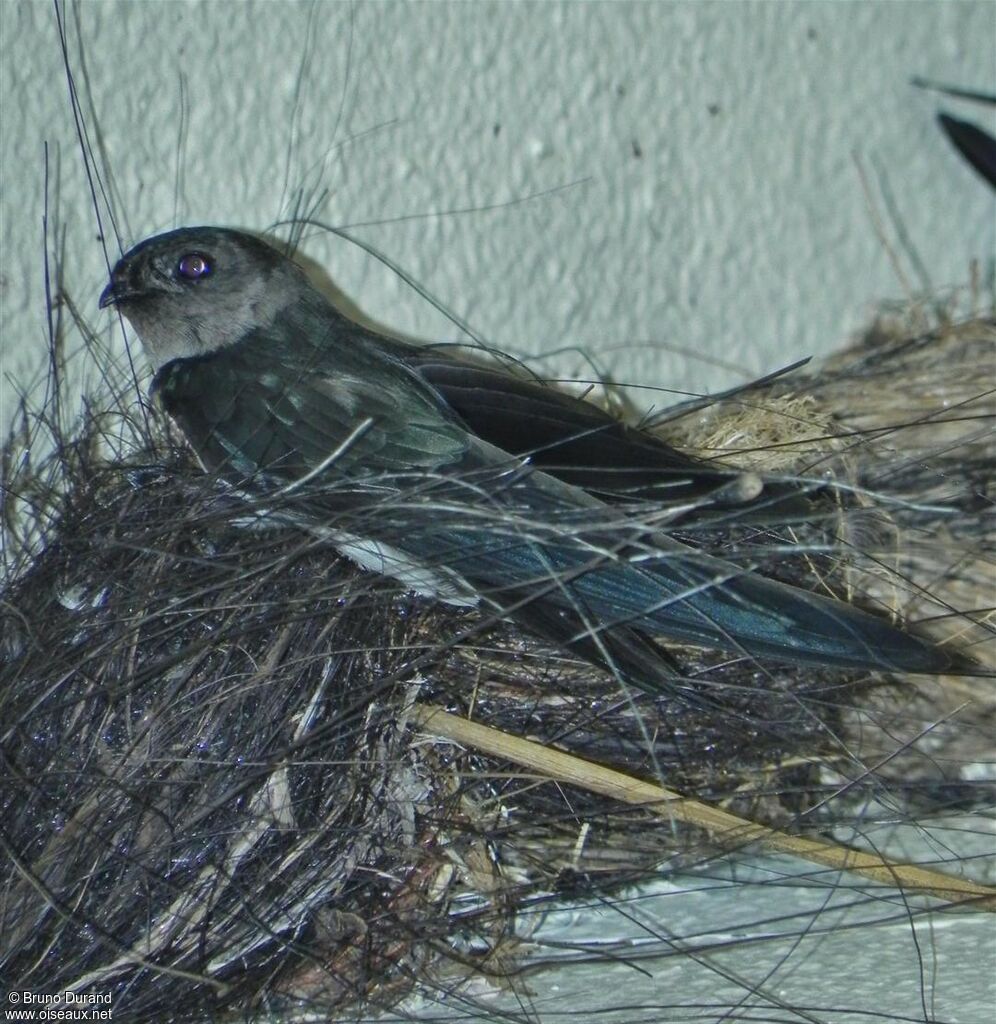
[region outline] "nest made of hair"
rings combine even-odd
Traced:
[[[608,675],[481,612],[440,606],[354,568],[323,541],[290,528],[247,528],[241,505],[207,478],[166,421],[121,398],[101,409],[91,402],[71,430],[60,425],[58,373],[44,409],[24,413],[3,451],[5,576],[0,637],[2,972],[17,988],[114,991],[114,1020],[193,1020],[270,1010],[392,1007],[410,989],[455,999],[469,975],[511,985],[535,908],[564,892],[606,892],[724,852],[715,835],[442,739],[418,727],[417,707],[430,704],[667,787],[771,828],[820,832],[848,821],[881,786],[911,815],[975,805],[992,795],[958,767],[979,760],[994,707],[976,680],[912,681],[753,663],[689,649],[677,652],[685,673],[716,699],[696,705],[677,692],[654,697],[626,692]],[[996,354],[996,327],[988,320],[925,331],[874,333],[815,373],[775,381],[668,421],[666,432],[691,449],[786,478],[835,480],[809,523],[711,526],[697,541],[743,551],[782,575],[927,622],[930,632],[992,668],[991,587],[996,531],[993,526],[994,408],[978,381]],[[47,429],[53,451],[37,465],[28,458]],[[971,711],[947,718],[969,696]]]

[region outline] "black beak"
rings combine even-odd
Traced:
[[[109,306],[116,306],[138,297],[143,294],[141,289],[136,287],[130,280],[116,269],[109,283],[102,292],[99,299],[99,308],[103,309]]]
[[[105,287],[100,296],[98,306],[102,309],[117,303],[118,299],[118,286],[112,281]]]
[[[99,298],[99,308],[103,309],[112,306],[119,307],[144,295],[147,290],[141,276],[140,267],[125,257],[121,257],[111,269],[109,282],[102,292]]]

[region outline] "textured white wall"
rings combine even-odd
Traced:
[[[993,91],[996,7],[989,3],[357,4],[84,2],[77,9],[81,43],[70,43],[78,84],[92,99],[125,244],[180,223],[210,222],[261,229],[288,212],[290,192],[300,187],[330,190],[322,215],[339,226],[379,221],[361,234],[399,263],[490,341],[521,354],[561,353],[550,369],[588,376],[577,345],[617,379],[699,392],[835,346],[864,322],[871,303],[903,294],[868,212],[854,157],[866,166],[880,211],[883,184],[936,289],[966,283],[972,258],[990,261],[996,248],[996,220],[991,195],[950,150],[932,123],[937,101],[907,84],[914,73]],[[94,327],[113,335],[95,303],[106,276],[70,116],[53,11],[47,0],[0,2],[2,136],[0,150],[0,335],[3,374],[25,385],[42,362],[44,310],[42,263],[43,140],[49,142],[58,223],[65,227],[65,270],[71,294]],[[979,1021],[994,998],[984,975],[962,971],[991,937],[979,920],[956,919],[924,940],[937,959],[922,977],[907,923],[860,938],[861,957],[847,939],[786,963],[820,969],[792,999],[919,1015],[923,984],[950,1020]],[[391,274],[342,242],[314,236],[303,247],[366,314],[386,325],[427,338],[455,338],[457,332]],[[707,1000],[715,976],[706,971],[697,990],[683,960],[681,993],[662,973],[640,990],[640,975],[624,971],[625,1000]],[[499,210],[401,221],[394,218],[502,203],[584,178],[581,186]],[[701,918],[701,906],[685,917],[663,902],[659,918],[679,934]],[[996,131],[992,113],[946,101],[947,107]],[[721,923],[738,897],[715,892],[708,909]],[[596,985],[604,1003],[619,1006],[624,992]],[[9,417],[11,391],[4,383],[0,423]],[[874,984],[859,996],[852,980],[858,974]],[[766,963],[741,967],[759,981]]]

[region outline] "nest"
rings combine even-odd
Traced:
[[[628,692],[604,673],[479,611],[442,607],[356,569],[319,540],[291,529],[246,528],[241,505],[206,478],[168,424],[147,408],[89,409],[72,431],[61,429],[56,386],[42,412],[25,413],[3,452],[5,582],[0,606],[2,759],[0,970],[13,988],[113,995],[114,1021],[180,1021],[394,1009],[412,992],[474,1011],[481,985],[518,989],[536,910],[571,893],[610,894],[755,842],[861,871],[904,893],[992,908],[994,894],[980,885],[865,858],[820,838],[859,816],[869,794],[886,788],[900,813],[915,817],[991,800],[991,789],[957,768],[981,759],[994,710],[987,683],[969,678],[920,681],[760,664],[689,649],[676,652],[685,675],[714,699],[690,703],[680,690],[656,697]],[[992,670],[996,659],[989,613],[994,556],[992,399],[978,385],[996,355],[996,325],[975,320],[924,332],[876,331],[812,375],[794,375],[670,418],[662,430],[691,449],[780,476],[834,481],[807,522],[711,525],[690,539],[739,553],[787,578],[903,614]],[[36,466],[27,455],[47,427],[53,453]],[[121,449],[121,420],[133,440]]]

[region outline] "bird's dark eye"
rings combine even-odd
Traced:
[[[189,280],[196,280],[208,276],[212,270],[210,258],[200,253],[189,253],[182,256],[177,265],[177,272],[179,276]]]

